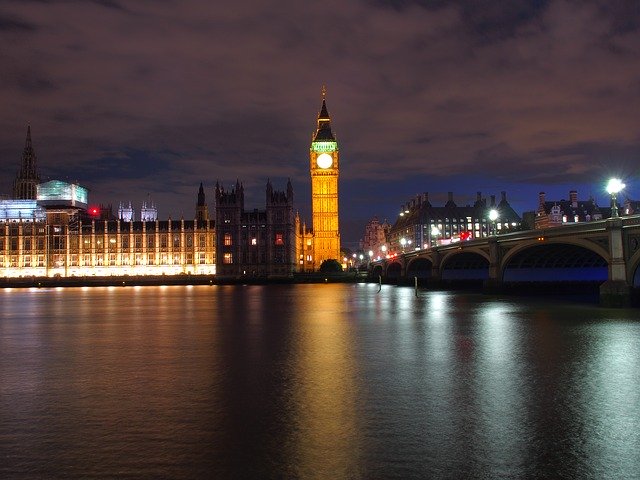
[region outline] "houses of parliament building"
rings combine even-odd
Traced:
[[[21,167],[15,179],[11,198],[0,199],[0,277],[66,277],[143,275],[216,274],[224,276],[289,276],[295,272],[317,270],[324,259],[340,259],[340,239],[338,227],[338,146],[331,127],[323,89],[322,104],[310,150],[310,168],[312,192],[312,230],[294,212],[292,187],[290,181],[284,191],[276,191],[269,181],[266,187],[266,209],[244,210],[244,186],[239,182],[228,191],[217,183],[215,190],[215,213],[210,217],[203,185],[198,190],[194,219],[158,220],[154,204],[144,204],[137,221],[131,204],[120,204],[117,214],[88,207],[88,190],[80,185],[56,180],[41,183],[37,167],[37,159],[28,126]]]

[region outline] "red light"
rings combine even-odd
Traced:
[[[97,207],[90,207],[88,211],[90,216],[98,217],[100,214],[100,209]]]
[[[460,233],[460,239],[461,241],[465,241],[470,239],[472,235],[472,233],[468,231],[464,231]]]

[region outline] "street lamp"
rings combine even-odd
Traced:
[[[616,178],[611,178],[608,182],[606,190],[611,196],[611,217],[615,218],[619,216],[616,200],[618,193],[625,188],[625,184],[621,180]]]
[[[382,257],[384,258],[386,257],[387,247],[387,246],[383,244],[380,248],[382,252]]]
[[[403,252],[404,254],[404,250],[407,243],[407,240],[403,237],[400,239],[400,243],[402,247]]]
[[[496,226],[495,224],[498,217],[498,211],[495,209],[491,209],[489,213],[489,219],[490,219],[492,223],[493,233],[495,236],[496,232]]]
[[[432,224],[430,234],[431,232],[431,237],[434,237],[435,237],[435,243],[433,239],[433,238],[431,240],[431,245],[433,246],[434,243],[438,244],[437,243],[438,236],[440,235],[440,231],[438,227],[435,225],[433,225]]]

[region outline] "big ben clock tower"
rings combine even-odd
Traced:
[[[313,252],[314,250],[313,261],[314,269],[318,269],[323,261],[329,259],[334,259],[341,263],[340,254],[340,239],[338,219],[338,187],[339,165],[339,151],[336,139],[331,129],[330,118],[326,105],[326,90],[323,86],[322,93],[322,104],[317,121],[317,128],[312,137],[310,152],[310,165],[312,200]]]

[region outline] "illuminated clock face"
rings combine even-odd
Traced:
[[[326,153],[322,153],[317,157],[316,162],[318,167],[322,169],[327,169],[331,167],[333,163],[333,159],[332,156]]]

